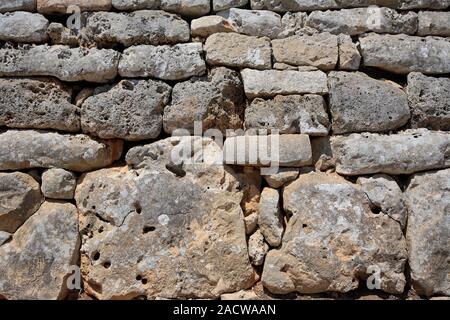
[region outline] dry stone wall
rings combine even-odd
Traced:
[[[185,298],[236,299],[371,297],[412,299],[450,296],[450,0],[323,0],[0,0],[0,299],[181,299]]]

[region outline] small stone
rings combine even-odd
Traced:
[[[66,281],[69,275],[73,274],[73,266],[76,266],[78,259],[79,242],[78,221],[78,213],[76,208],[73,204],[56,202],[44,202],[37,212],[24,223],[16,232],[12,240],[0,247],[0,295],[10,300],[49,300],[64,299],[68,292]]]
[[[32,12],[36,11],[36,0],[6,0],[0,2],[0,13],[6,12],[19,11],[28,11]]]
[[[13,233],[31,216],[38,210],[43,200],[40,190],[39,183],[27,174],[19,172],[14,172],[12,173],[0,173],[0,231],[4,231],[9,233]]]
[[[120,157],[122,150],[122,141],[118,140],[96,141],[85,135],[80,134],[76,135],[65,134],[61,134],[54,132],[50,132],[27,130],[20,131],[14,130],[9,130],[0,134],[0,170],[18,170],[32,168],[44,168],[57,167],[75,171],[87,171],[107,166]]]
[[[243,80],[245,93],[248,99],[252,99],[257,97],[266,98],[273,97],[277,95],[306,94],[307,93],[322,95],[328,93],[327,78],[326,74],[321,71],[304,71],[282,70],[259,70],[245,69],[240,72]]]
[[[163,10],[180,14],[180,15],[190,17],[197,17],[208,14],[210,10],[210,0],[161,0],[160,8]]]
[[[412,115],[411,116],[411,126],[414,128],[424,127],[435,130],[450,130],[450,79],[446,78],[440,78],[428,77],[420,73],[413,72],[408,75],[408,84],[406,90]]]
[[[335,165],[335,160],[333,156],[329,135],[324,137],[312,137],[311,142],[313,158],[313,163],[317,171],[326,171],[334,169]]]
[[[259,266],[263,265],[264,261],[266,255],[269,250],[269,246],[264,242],[264,238],[262,234],[258,229],[255,233],[250,236],[248,244],[248,250],[251,263],[255,266]]]
[[[352,40],[350,36],[341,34],[338,36],[339,58],[339,70],[347,70],[349,71],[358,70],[360,65],[361,60],[361,56],[358,49],[356,44]]]
[[[381,212],[386,214],[395,220],[398,221],[403,229],[405,228],[407,219],[407,211],[405,202],[402,191],[395,180],[390,177],[390,176],[382,174],[378,174],[368,178],[362,177],[358,178],[357,182],[368,197],[371,204],[376,208],[381,209]]]
[[[225,10],[231,8],[238,7],[242,7],[248,4],[248,0],[212,0],[213,7],[213,11],[215,12]]]
[[[48,78],[25,79],[23,78],[0,78],[0,126],[6,126],[12,128],[22,128],[53,129],[65,131],[75,132],[80,130],[80,125],[79,110],[75,105],[71,104],[71,99],[72,91],[69,87],[54,79]]]
[[[0,231],[0,246],[1,246],[6,243],[12,238],[12,234],[8,233],[9,232]]]
[[[61,169],[54,168],[45,171],[42,175],[42,184],[41,188],[42,192],[46,198],[57,199],[65,199],[69,200],[74,198],[74,196],[76,185],[76,176],[71,172]]]
[[[147,80],[122,80],[117,85],[99,87],[93,93],[93,95],[87,98],[82,105],[81,112],[81,123],[83,132],[97,136],[103,139],[107,139],[118,138],[126,140],[135,141],[147,139],[153,139],[158,137],[162,128],[162,117],[163,109],[170,99],[171,87],[161,81]]]
[[[191,33],[193,37],[197,37],[206,38],[215,33],[236,32],[235,28],[229,21],[224,18],[220,16],[215,15],[213,16],[206,16],[191,20]]]
[[[235,168],[236,177],[239,181],[241,189],[243,193],[243,197],[241,202],[241,206],[243,210],[245,217],[256,214],[256,219],[259,212],[259,208],[260,194],[262,179],[259,171],[257,168],[249,167],[243,167],[241,171],[240,168]]]
[[[29,43],[41,43],[47,41],[47,35],[46,31],[49,24],[48,20],[40,14],[35,14],[22,11],[0,14],[0,40],[3,41],[24,42]]]
[[[293,95],[285,96],[279,95],[271,100],[264,100],[260,98],[256,98],[252,102],[245,110],[245,125],[246,129],[266,129],[270,132],[274,130],[281,134],[290,133],[302,133],[315,136],[326,135],[328,134],[329,121],[324,98],[319,95]]]
[[[323,70],[330,70],[334,69],[338,61],[338,40],[337,36],[325,33],[313,35],[293,36],[287,38],[272,40],[273,55],[276,62],[280,62],[298,66],[313,66]]]
[[[95,90],[94,88],[84,88],[80,90],[80,91],[76,96],[74,102],[76,106],[80,108],[86,99],[93,95]]]
[[[442,294],[450,297],[450,281],[449,277],[450,269],[449,259],[450,255],[450,183],[450,168],[442,171],[419,173],[413,176],[405,193],[409,214],[406,234],[408,246],[409,260],[408,260],[411,271],[412,285],[417,294],[429,296]]]
[[[268,188],[264,188],[261,194],[259,214],[258,221],[259,228],[265,239],[270,246],[275,247],[280,246],[283,234],[284,233],[283,218],[280,207],[280,197],[279,192],[275,189]]]
[[[273,69],[280,70],[298,70],[298,67],[296,66],[292,66],[288,64],[276,62],[273,65]],[[317,68],[316,69],[317,71]]]
[[[204,48],[206,55],[206,60],[209,65],[217,65],[240,68],[269,69],[271,68],[271,50],[269,38],[260,38],[233,33],[215,33],[207,38]]]
[[[241,290],[241,291],[234,293],[230,293],[221,295],[221,300],[247,300],[245,301],[254,300],[259,300],[259,299],[255,292],[251,291],[245,291]]]
[[[264,178],[270,187],[276,189],[280,188],[286,184],[290,182],[296,180],[299,175],[299,169],[297,168],[280,168],[277,173],[272,174],[268,175],[264,175]]]
[[[403,174],[410,174],[415,172],[450,167],[450,160],[448,153],[450,142],[450,133],[438,131],[430,131],[426,129],[410,129],[396,134],[384,135],[368,133],[356,134],[352,134],[348,136],[333,136],[331,139],[333,154],[337,162],[336,170],[339,174],[348,175],[360,175],[378,173],[380,172],[394,175]]]
[[[339,134],[355,132],[378,132],[389,131],[401,127],[407,123],[410,117],[410,111],[406,94],[402,89],[390,82],[373,79],[363,73],[345,72],[329,72],[328,79],[330,94],[330,108],[332,119],[332,129],[335,134]]]
[[[37,0],[37,8],[38,12],[45,14],[66,14],[69,7],[71,6],[75,6],[79,7],[82,12],[87,11],[107,11],[111,9],[111,0],[50,0]]]
[[[160,0],[112,0],[112,6],[116,9],[122,11],[134,11],[146,9],[158,9],[161,2]]]
[[[128,48],[124,51],[119,66],[119,74],[123,77],[153,77],[165,80],[182,80],[190,77],[203,75],[206,70],[205,62],[202,57],[202,43],[188,43],[186,44],[180,44],[172,46],[166,45],[160,46],[142,45]]]
[[[50,23],[50,24],[47,29],[47,33],[49,36],[51,40],[52,44],[59,45],[64,45],[71,46],[73,47],[78,45],[78,37],[73,30],[70,29],[64,26],[63,24],[59,23]]]
[[[253,234],[255,231],[257,227],[258,223],[258,213],[255,213],[255,212],[245,217],[244,219],[246,234],[249,235]]]
[[[282,28],[281,32],[278,34],[278,38],[285,38],[294,35],[298,35],[302,34],[305,26],[306,19],[308,15],[306,12],[288,12],[283,15],[281,20]]]
[[[418,15],[419,22],[418,29],[418,35],[423,36],[429,35],[446,37],[450,37],[450,12],[442,12],[424,11],[420,11]]]

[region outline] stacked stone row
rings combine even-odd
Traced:
[[[375,8],[378,1],[348,1],[194,0],[190,1],[112,0],[29,0],[0,2],[0,290],[0,298],[64,299],[68,292],[66,277],[72,265],[81,266],[84,293],[100,299],[137,298],[216,298],[261,284],[270,294],[344,292],[356,290],[375,270],[381,270],[380,290],[391,294],[450,295],[450,199],[450,26],[450,0],[389,0]],[[263,168],[275,155],[248,157],[249,149],[269,150],[266,137],[253,135],[259,130],[267,134],[280,133],[276,159],[280,172],[269,175]],[[246,136],[227,136],[223,149],[207,137],[187,137],[196,132],[195,121],[200,121],[202,133],[214,128],[226,135],[228,129],[248,131]],[[58,22],[72,4],[80,7],[82,27],[77,32]],[[173,163],[171,153],[188,144],[194,150],[180,163]],[[220,159],[211,166],[194,162],[200,160]]]

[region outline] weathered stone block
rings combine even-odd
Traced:
[[[46,31],[49,24],[48,20],[43,15],[20,11],[18,12],[0,14],[0,40],[3,41],[24,42],[29,43],[41,43],[47,41],[47,35]]]
[[[38,12],[46,14],[66,14],[69,7],[71,6],[75,6],[79,7],[82,11],[107,11],[111,9],[111,0],[37,0],[37,8]]]
[[[248,0],[212,0],[213,7],[213,11],[215,12],[225,10],[231,8],[237,7],[241,7],[245,6],[248,2]]]
[[[450,12],[420,11],[418,15],[419,22],[418,27],[418,35],[424,36],[429,35],[448,37],[450,36]]]
[[[224,18],[220,16],[214,15],[216,16],[206,16],[191,20],[191,33],[193,37],[197,37],[206,38],[215,33],[233,32],[237,31],[233,25],[229,21]]]
[[[32,12],[36,11],[36,0],[6,0],[0,2],[0,13],[6,12],[19,11],[28,11]]]
[[[61,169],[55,168],[44,171],[42,175],[42,184],[41,188],[42,192],[46,198],[57,199],[65,199],[69,200],[74,198],[75,191],[77,182],[76,181],[76,176],[72,172]]]

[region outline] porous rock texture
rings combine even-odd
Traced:
[[[383,298],[392,299],[444,299],[450,297],[450,0],[12,0],[0,2],[0,299],[323,299]]]

